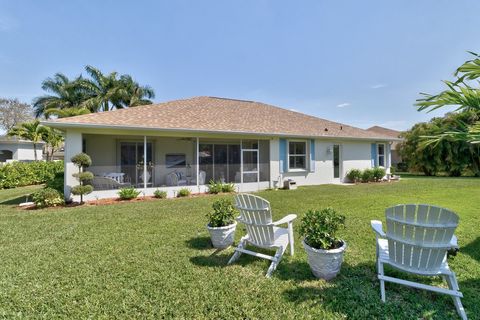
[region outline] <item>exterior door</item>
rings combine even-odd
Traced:
[[[342,164],[341,153],[341,149],[340,145],[336,145],[333,145],[333,175],[334,179],[339,179],[340,181],[342,174]]]

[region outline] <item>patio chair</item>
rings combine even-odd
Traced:
[[[371,225],[376,234],[376,249],[378,276],[380,281],[381,299],[385,303],[385,282],[390,282],[435,292],[452,296],[457,311],[462,319],[467,319],[465,311],[460,300],[463,296],[459,289],[455,274],[449,267],[447,261],[447,253],[449,249],[457,248],[457,239],[454,235],[459,219],[455,213],[447,209],[428,205],[403,204],[388,208],[385,210],[387,229],[386,234],[382,229],[382,223],[378,221],[371,221]],[[408,273],[424,276],[440,276],[447,282],[449,289],[418,283],[384,275],[384,264]]]
[[[184,178],[182,173],[181,172],[173,171],[166,176],[168,186],[186,186],[187,184],[187,180]]]
[[[230,264],[237,260],[243,253],[270,260],[272,262],[266,274],[269,278],[278,265],[288,245],[290,246],[290,255],[294,255],[293,221],[298,216],[292,213],[277,221],[272,222],[272,213],[270,203],[266,200],[257,196],[246,194],[239,194],[235,196],[235,207],[240,211],[240,215],[237,219],[240,223],[244,224],[246,228],[247,234],[241,238],[239,245],[235,248],[235,252],[227,264]],[[245,249],[247,244],[264,249],[276,249],[275,255],[271,256]],[[284,228],[276,227],[283,224],[288,224],[288,228]]]

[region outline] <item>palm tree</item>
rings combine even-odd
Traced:
[[[64,138],[61,131],[58,130],[53,128],[44,126],[42,129],[42,139],[47,145],[46,154],[47,152],[47,160],[52,160],[54,152],[58,150],[62,144],[64,140]]]
[[[134,81],[130,75],[123,75],[120,77],[120,81],[122,84],[122,89],[120,92],[122,96],[121,99],[123,105],[127,107],[135,107],[135,106],[152,104],[151,98],[152,100],[155,96],[154,90],[149,86],[141,86],[138,82]]]
[[[68,108],[59,109],[55,108],[46,109],[44,113],[46,117],[50,117],[52,115],[57,116],[55,117],[62,118],[69,117],[91,113],[91,111],[84,107],[70,107]]]
[[[45,131],[45,127],[40,124],[39,120],[35,120],[30,122],[26,122],[14,127],[7,132],[7,135],[12,136],[16,136],[22,139],[32,141],[33,145],[35,161],[37,161],[37,144],[41,141]]]
[[[47,78],[42,84],[42,89],[51,94],[41,96],[34,99],[33,105],[36,117],[44,115],[48,117],[49,115],[45,114],[47,110],[51,110],[55,109],[60,110],[68,108],[78,108],[85,99],[85,92],[79,90],[78,83],[82,79],[81,76],[73,80],[71,80],[66,76],[61,73],[56,73],[53,78]]]
[[[457,78],[455,82],[445,81],[447,89],[436,95],[421,93],[424,97],[417,100],[416,105],[419,111],[426,110],[429,112],[441,108],[448,106],[453,106],[457,108],[456,111],[467,111],[472,110],[480,112],[480,88],[472,87],[471,82],[480,78],[480,57],[477,53],[470,52],[475,58],[464,63],[456,70],[455,75]],[[475,144],[480,143],[480,121],[462,131],[451,131],[445,132],[437,136],[430,140],[432,142],[437,142],[441,139],[450,139],[460,141],[466,141]]]

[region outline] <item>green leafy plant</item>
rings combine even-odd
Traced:
[[[125,188],[121,188],[118,192],[119,198],[122,200],[130,200],[138,197],[138,196],[141,192],[132,187],[129,187]]]
[[[362,174],[361,170],[357,169],[352,169],[347,172],[346,176],[348,180],[354,183],[358,182],[361,180]]]
[[[64,191],[64,172],[57,172],[52,179],[47,180],[46,183],[46,187],[54,189],[58,191],[63,195]]]
[[[373,169],[366,169],[362,171],[361,181],[364,182],[364,183],[373,181]]]
[[[52,188],[44,188],[34,193],[32,196],[33,201],[38,208],[51,207],[60,205],[64,204],[63,194]]]
[[[372,170],[373,180],[376,181],[381,181],[381,180],[386,174],[386,170],[384,168],[380,167],[374,167]]]
[[[209,182],[208,189],[208,193],[213,194],[218,194],[218,193],[222,192],[222,183],[219,181],[217,182],[212,179]]]
[[[186,188],[182,188],[178,191],[177,196],[178,197],[188,197],[191,193],[190,189]]]
[[[232,183],[224,183],[226,184],[222,184],[222,192],[227,193],[231,193],[235,192],[235,185]]]
[[[77,178],[80,184],[76,186],[72,187],[71,192],[72,194],[80,196],[80,203],[83,203],[83,196],[92,192],[93,190],[93,186],[86,184],[93,179],[93,174],[90,172],[84,170],[85,167],[89,167],[92,162],[90,157],[85,153],[79,153],[71,158],[72,163],[78,168],[78,173],[72,175]]]
[[[0,189],[14,188],[22,186],[41,184],[53,179],[57,173],[62,173],[64,168],[63,161],[48,162],[44,161],[24,162],[18,162],[17,161],[0,166]],[[63,188],[63,179],[62,181],[62,190]]]
[[[213,211],[209,212],[206,216],[208,219],[208,225],[211,227],[222,227],[233,224],[238,213],[232,203],[230,199],[220,199],[213,202],[212,207]]]
[[[395,174],[397,169],[396,168],[396,167],[392,165],[390,168],[390,174],[393,175]]]
[[[335,249],[341,247],[343,244],[342,240],[337,237],[337,231],[340,229],[345,227],[345,216],[338,213],[332,208],[329,207],[321,210],[309,210],[302,219],[302,223],[300,227],[300,233],[304,238],[305,242],[311,247],[326,250]]]
[[[163,199],[167,198],[167,193],[168,192],[164,191],[158,189],[154,191],[154,197],[156,198]]]

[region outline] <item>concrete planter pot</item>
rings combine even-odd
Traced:
[[[317,249],[311,247],[303,240],[302,242],[308,256],[308,262],[313,273],[315,277],[327,280],[327,281],[332,279],[339,273],[343,259],[344,252],[347,246],[345,241],[342,240],[343,245],[339,248],[330,250]]]
[[[229,247],[233,244],[236,230],[237,222],[232,223],[234,224],[222,227],[211,227],[207,224],[207,228],[210,234],[211,239],[213,247],[220,249],[224,249]]]

